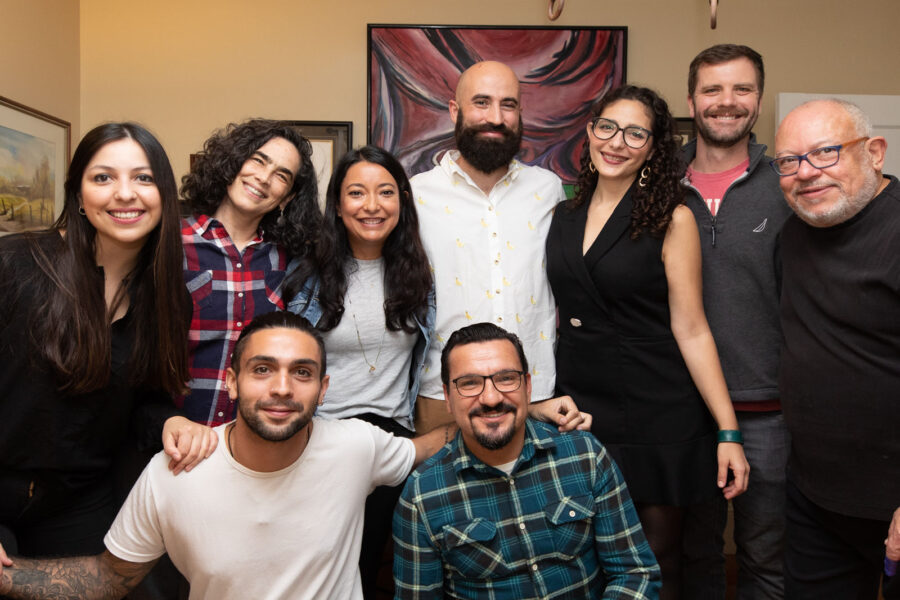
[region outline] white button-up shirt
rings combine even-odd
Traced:
[[[450,334],[457,329],[476,322],[489,321],[520,336],[532,374],[532,397],[535,401],[553,397],[555,381],[554,343],[556,322],[555,305],[546,275],[545,242],[555,205],[565,198],[560,179],[549,171],[513,160],[506,175],[486,195],[457,164],[458,151],[444,153],[439,166],[412,178],[411,183],[420,221],[421,236],[431,264],[435,280],[437,312],[435,337],[426,358],[420,394],[431,398],[444,399],[440,377],[440,354]]]

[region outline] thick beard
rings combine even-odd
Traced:
[[[750,133],[758,118],[758,112],[757,117],[747,121],[745,127],[733,134],[725,135],[720,135],[707,126],[705,122],[699,117],[695,117],[695,126],[697,130],[697,135],[702,138],[708,146],[722,148],[728,148],[735,145],[746,137]]]
[[[513,131],[504,124],[496,125],[486,124],[474,127],[465,127],[463,115],[460,111],[455,126],[455,136],[456,144],[461,156],[474,168],[482,173],[489,174],[508,166],[520,149],[523,129],[521,115],[519,119],[518,131]],[[480,138],[477,133],[491,131],[501,132],[503,136],[502,140]]]
[[[304,428],[310,421],[312,417],[312,412],[304,412],[301,404],[290,402],[280,402],[264,401],[257,403],[254,411],[238,398],[237,402],[240,415],[248,427],[252,431],[262,439],[271,442],[281,442],[290,439]],[[269,406],[284,406],[298,412],[297,418],[281,428],[274,428],[264,423],[259,415],[259,409]]]
[[[516,429],[514,424],[510,426],[505,430],[489,429],[486,431],[482,431],[476,428],[473,422],[472,427],[473,436],[478,443],[487,450],[498,450],[504,447],[510,443],[515,435]],[[503,403],[497,407],[505,412],[511,412],[514,416],[516,411],[515,407],[507,403]],[[493,412],[482,408],[477,408],[469,412],[470,424],[473,417],[477,416],[485,412]]]
[[[881,179],[876,171],[872,170],[866,174],[865,179],[856,195],[852,198],[842,191],[838,202],[828,211],[824,213],[816,213],[808,211],[792,198],[789,203],[794,211],[801,220],[814,227],[821,228],[831,227],[849,220],[866,207],[876,194]]]

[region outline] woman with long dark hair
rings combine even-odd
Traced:
[[[366,146],[344,155],[335,167],[327,192],[324,221],[314,261],[303,261],[289,276],[287,298],[293,289],[299,291],[287,308],[311,320],[323,333],[327,354],[330,385],[324,402],[316,414],[330,418],[361,418],[402,437],[413,437],[413,412],[420,374],[434,322],[433,283],[428,261],[420,237],[410,184],[401,164],[390,154],[379,147]],[[360,565],[366,597],[374,597],[374,581],[390,529],[392,512],[402,486],[395,488],[379,488],[367,499]]]
[[[749,469],[740,444],[740,434],[702,305],[699,236],[691,211],[683,205],[674,121],[664,100],[647,88],[624,86],[604,96],[592,109],[575,198],[557,207],[547,240],[547,272],[559,309],[560,332],[557,353],[557,393],[571,395],[577,404],[593,414],[592,433],[605,445],[623,473],[649,542],[662,568],[662,598],[679,598],[683,508],[712,496],[718,488],[728,499],[745,491]]]
[[[141,126],[131,123],[108,123],[91,130],[76,148],[65,184],[65,203],[59,219],[49,230],[12,235],[0,239],[0,393],[0,542],[6,550],[28,556],[90,554],[103,551],[102,539],[118,509],[113,489],[114,463],[128,438],[135,437],[147,450],[159,441],[162,423],[167,452],[183,461],[177,469],[213,452],[216,434],[175,414],[172,396],[183,391],[187,378],[187,334],[191,308],[181,276],[182,253],[175,182],[167,156],[158,141]]]

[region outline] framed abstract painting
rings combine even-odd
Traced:
[[[541,166],[556,173],[568,184],[575,183],[590,105],[607,92],[625,82],[627,27],[535,27],[387,25],[369,24],[368,29],[368,97],[367,138],[369,143],[384,147],[400,159],[410,176],[432,168],[443,152],[454,147],[454,129],[448,113],[448,101],[453,97],[459,74],[473,64],[483,60],[497,60],[511,67],[520,81],[524,134],[519,157],[523,162]]]

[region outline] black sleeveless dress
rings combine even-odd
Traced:
[[[592,433],[604,444],[622,471],[633,499],[637,502],[685,506],[716,495],[716,427],[689,374],[671,330],[666,276],[661,256],[663,240],[644,233],[636,240],[630,239],[631,190],[614,211],[585,256],[581,253],[588,208],[586,204],[571,212],[564,203],[557,206],[547,239],[547,272],[559,309],[559,334],[556,361],[556,392],[571,395],[580,408],[593,414]]]

